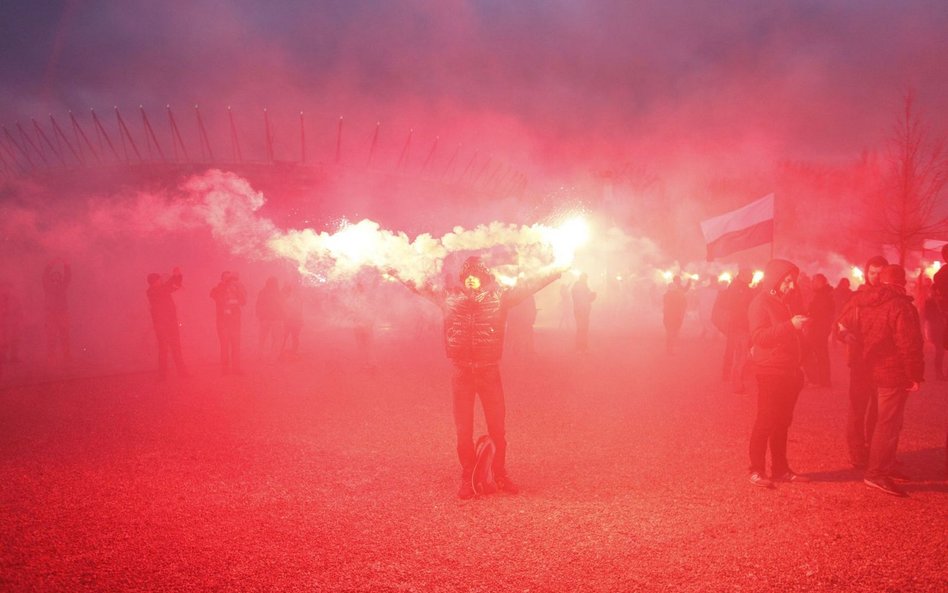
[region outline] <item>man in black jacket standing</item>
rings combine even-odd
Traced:
[[[906,492],[894,481],[902,477],[896,468],[896,455],[906,401],[910,392],[917,391],[924,375],[923,343],[919,316],[910,296],[905,292],[906,276],[904,268],[897,265],[889,265],[882,269],[878,282],[871,289],[859,292],[838,322],[843,329],[858,337],[863,365],[867,372],[871,387],[878,402],[878,420],[869,446],[867,467],[864,480],[866,485],[895,496],[905,496]]]
[[[475,495],[471,478],[475,461],[475,448],[473,434],[475,397],[480,396],[489,435],[497,446],[492,468],[498,490],[516,495],[518,489],[506,472],[505,402],[499,365],[502,356],[507,315],[511,308],[560,277],[561,272],[557,271],[535,281],[522,282],[512,288],[497,286],[490,271],[479,257],[469,257],[464,261],[459,276],[463,288],[436,290],[429,286],[417,287],[412,283],[403,281],[409,288],[439,305],[444,316],[444,343],[446,354],[453,364],[452,386],[453,410],[457,436],[457,452],[462,468],[462,477],[458,497],[467,500]]]
[[[871,371],[865,363],[862,353],[862,345],[855,333],[845,331],[845,327],[837,325],[837,338],[847,343],[847,360],[850,371],[849,395],[850,405],[847,420],[847,439],[851,463],[856,469],[865,469],[868,463],[869,445],[872,440],[878,413],[878,405],[876,393],[871,378]],[[865,283],[858,288],[856,294],[873,289],[879,285],[879,280],[882,270],[889,264],[883,256],[874,256],[868,260],[865,269]],[[856,299],[852,297],[838,314],[839,318],[849,316],[851,307],[855,307]]]

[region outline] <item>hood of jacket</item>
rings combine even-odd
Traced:
[[[799,274],[799,268],[791,262],[781,259],[773,259],[765,265],[764,276],[761,282],[761,287],[766,294],[777,289],[782,282],[788,275],[792,275],[795,281]]]

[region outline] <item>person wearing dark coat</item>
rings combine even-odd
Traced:
[[[918,312],[905,290],[906,278],[904,269],[897,265],[888,265],[882,271],[877,285],[854,296],[855,306],[849,308],[837,322],[850,334],[858,338],[861,350],[862,363],[867,370],[878,399],[878,417],[868,453],[868,463],[865,474],[865,485],[896,496],[906,496],[905,492],[895,481],[902,476],[896,469],[896,456],[906,401],[910,392],[917,391],[924,376],[923,340]]]
[[[826,277],[822,274],[813,275],[811,295],[807,310],[808,315],[811,321],[806,328],[805,334],[806,345],[804,366],[808,380],[812,383],[822,387],[831,387],[831,379],[830,362],[828,345],[829,337],[832,332],[835,312],[834,293]]]
[[[282,290],[283,313],[283,334],[280,352],[281,359],[296,357],[299,347],[299,338],[303,323],[303,303],[299,288],[291,283],[286,283]]]
[[[731,283],[723,290],[719,292],[712,312],[712,321],[726,337],[726,341],[722,369],[722,381],[731,381],[734,393],[744,393],[744,376],[750,349],[749,324],[748,316],[749,308],[756,292],[750,285],[753,275],[749,269],[741,269]]]
[[[838,312],[842,310],[852,297],[854,293],[851,287],[851,283],[849,279],[844,277],[840,279],[833,291],[834,305],[834,311]]]
[[[0,337],[0,363],[4,362],[15,363],[19,361],[19,345],[23,314],[21,303],[11,283],[5,280],[0,282]]]
[[[942,247],[942,265],[938,272],[934,275],[931,290],[931,298],[938,309],[937,314],[940,318],[942,334],[941,338],[942,342],[940,345],[942,349],[948,349],[948,243]],[[946,456],[946,472],[948,472],[948,434],[946,434],[946,444],[945,448]],[[937,349],[939,344],[934,344]],[[943,374],[941,378],[945,378]]]
[[[750,467],[750,482],[758,486],[772,488],[775,481],[790,482],[805,482],[809,480],[791,470],[787,457],[787,437],[795,406],[804,381],[801,369],[801,335],[808,318],[793,314],[788,301],[799,273],[798,267],[786,260],[774,259],[766,265],[760,293],[752,301],[749,311],[749,322],[752,350],[752,359],[756,369],[758,386],[757,413],[749,445]],[[771,457],[771,479],[766,476],[766,453],[769,446]]]
[[[519,491],[507,473],[506,464],[505,403],[499,365],[503,351],[506,322],[510,309],[561,276],[560,270],[533,281],[522,281],[512,287],[500,287],[494,282],[493,275],[478,256],[465,259],[459,274],[463,288],[438,290],[428,285],[417,287],[413,282],[401,280],[408,288],[438,305],[443,313],[443,341],[446,354],[453,364],[452,391],[454,416],[457,438],[457,452],[462,469],[461,485],[457,495],[464,500],[475,496],[471,481],[475,459],[475,449],[473,437],[475,397],[480,397],[489,434],[496,447],[493,468],[496,485],[499,490],[514,494]],[[398,278],[397,270],[390,270],[389,274]]]
[[[255,305],[255,312],[258,323],[259,336],[259,350],[261,354],[269,350],[271,354],[276,352],[278,336],[282,328],[283,314],[283,304],[278,279],[272,276],[267,279],[264,287],[258,293]]]
[[[55,260],[46,266],[43,276],[43,283],[45,302],[45,320],[47,336],[47,357],[51,362],[55,357],[57,348],[60,352],[63,360],[67,361],[71,359],[70,336],[70,327],[68,305],[68,291],[71,281],[71,269],[69,264],[61,260]]]
[[[210,291],[210,297],[215,301],[217,329],[220,347],[220,357],[223,374],[241,374],[240,348],[241,342],[241,309],[246,303],[246,292],[236,272],[226,271],[222,273],[220,282]]]
[[[181,288],[183,279],[179,268],[175,268],[168,280],[163,280],[160,274],[152,273],[147,276],[148,287],[146,291],[152,321],[158,344],[159,379],[163,380],[167,376],[168,366],[168,355],[170,351],[179,376],[188,376],[187,372],[183,362],[178,321],[176,307],[172,296],[174,292]]]
[[[588,274],[582,273],[573,286],[571,290],[571,297],[573,308],[576,330],[575,347],[578,352],[586,352],[588,348],[588,338],[592,303],[597,298],[597,294],[588,287]]]
[[[535,297],[531,294],[522,302],[511,309],[508,318],[507,328],[510,350],[524,359],[531,359],[535,353],[534,340],[534,328],[538,314],[538,310]]]
[[[933,277],[931,289],[931,298],[937,304],[942,321],[948,326],[948,243],[942,249],[942,266]],[[948,328],[943,333],[943,339],[942,348],[948,348]]]
[[[683,284],[681,276],[676,276],[668,287],[663,299],[663,323],[666,333],[666,352],[672,353],[677,343],[678,337],[687,309],[687,286]]]
[[[877,395],[872,383],[870,370],[866,367],[862,354],[862,345],[857,335],[846,331],[845,327],[837,323],[836,337],[847,344],[847,362],[850,369],[849,396],[850,404],[847,419],[847,442],[852,466],[858,469],[865,469],[868,462],[868,445],[872,440],[877,418]],[[849,315],[851,309],[856,306],[856,295],[871,290],[878,285],[881,272],[889,264],[883,256],[873,256],[867,262],[865,269],[865,283],[858,288],[854,296],[838,314],[838,317]]]

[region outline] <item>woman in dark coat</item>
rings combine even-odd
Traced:
[[[808,317],[792,314],[788,301],[799,273],[798,267],[786,260],[775,259],[767,264],[760,292],[751,303],[749,314],[753,362],[757,373],[758,389],[757,414],[750,440],[750,481],[755,485],[771,488],[774,481],[803,482],[808,480],[790,470],[787,458],[787,432],[792,421],[793,411],[804,381],[801,369],[801,334]],[[766,453],[769,445],[771,455],[772,479],[766,476]]]

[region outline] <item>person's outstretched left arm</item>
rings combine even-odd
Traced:
[[[536,278],[525,280],[510,288],[505,291],[502,298],[505,306],[510,307],[515,306],[533,294],[541,290],[561,277],[565,269],[555,269],[551,273]]]

